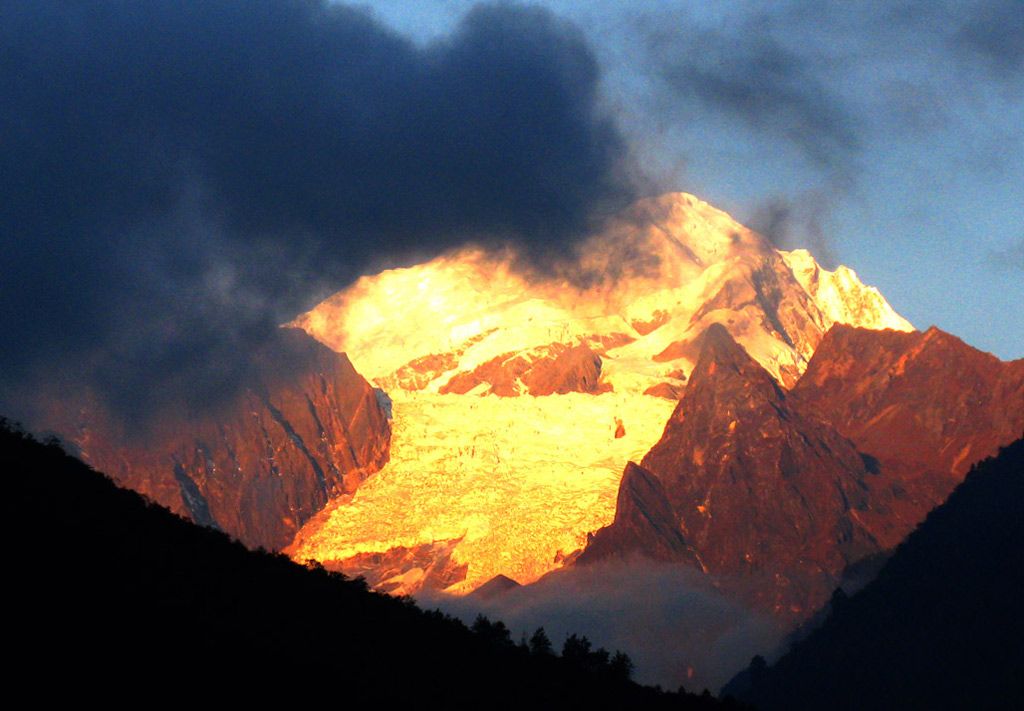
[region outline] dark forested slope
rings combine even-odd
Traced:
[[[328,699],[344,707],[463,706],[478,708],[715,708],[713,699],[660,693],[626,681],[627,664],[577,644],[573,660],[513,643],[503,625],[475,624],[476,632],[438,613],[423,612],[409,602],[366,591],[363,583],[295,565],[282,556],[252,552],[217,531],[201,528],[111,482],[52,444],[40,444],[4,421],[0,423],[0,469],[5,480],[4,517],[9,527],[5,582],[9,599],[4,643],[14,662],[7,665],[8,694],[38,703],[71,699],[147,705],[177,700],[199,705],[265,703],[271,700],[299,704]]]

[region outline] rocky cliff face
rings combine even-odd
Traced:
[[[651,497],[623,479],[615,522],[594,536],[579,562],[641,550],[654,559],[666,559],[664,540],[639,537],[636,510],[660,511],[658,529],[675,526],[704,569],[728,591],[784,619],[798,619],[822,605],[851,563],[893,549],[958,483],[972,464],[1024,432],[1024,360],[1005,364],[935,329],[921,334],[836,327],[826,336],[797,387],[788,393],[740,348],[722,327],[712,326],[705,334],[699,361],[662,437],[642,461],[642,468],[657,478],[671,509],[655,509],[644,503]]]
[[[793,393],[848,438],[868,457],[875,475],[867,481],[872,490],[872,507],[862,518],[874,536],[888,548],[896,546],[936,506],[942,503],[973,465],[1024,433],[1024,360],[1005,363],[937,329],[920,332],[867,331],[837,325],[826,336]]]
[[[684,395],[667,424],[662,438],[642,460],[642,467],[656,477],[670,507],[661,509],[660,527],[668,528],[674,523],[704,571],[717,578],[724,589],[783,618],[798,617],[810,611],[826,597],[848,564],[880,549],[860,523],[858,513],[868,508],[867,468],[854,447],[831,426],[809,414],[717,324],[705,333],[701,354]],[[619,514],[609,530],[599,532],[580,560],[600,551],[605,538],[622,536]],[[652,508],[632,494],[627,494],[624,479],[619,506]],[[664,545],[647,545],[648,555],[664,558]]]
[[[670,503],[663,485],[656,475],[633,462],[629,462],[624,471],[616,503],[615,517],[612,524],[599,530],[588,542],[587,546],[576,559],[577,564],[586,564],[610,557],[639,552],[652,559],[676,562],[684,562],[699,566],[699,558],[682,533],[680,518]]]
[[[934,327],[925,332],[868,331],[838,324],[826,335],[794,393],[816,409],[862,450],[877,458],[884,465],[903,465],[918,469],[924,475],[960,481],[974,463],[995,454],[999,447],[1020,436],[1024,423],[1024,359],[1005,363]]]
[[[257,373],[237,395],[207,413],[163,413],[142,433],[129,433],[106,414],[96,400],[73,409],[65,402],[54,404],[48,426],[74,445],[88,463],[121,483],[202,524],[218,527],[250,546],[279,550],[289,544],[298,528],[333,497],[354,492],[362,481],[387,461],[390,427],[371,386],[355,371],[345,354],[336,354],[296,329],[283,329],[278,339],[254,355]]]
[[[470,371],[457,373],[437,391],[441,394],[465,394],[472,391],[482,395],[514,396],[527,393],[534,396],[545,396],[578,392],[595,394],[612,389],[608,385],[599,383],[602,360],[590,347],[582,343],[573,347],[558,343],[531,349],[528,353],[504,353],[489,360]]]

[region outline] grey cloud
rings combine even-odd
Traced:
[[[773,37],[774,20],[768,14],[740,19],[729,29],[705,28],[694,25],[648,28],[647,41],[655,73],[672,97],[669,102],[697,103],[718,112],[728,120],[738,120],[772,140],[780,140],[795,146],[814,167],[837,175],[853,171],[853,158],[860,145],[856,121],[842,100],[831,92],[816,72],[818,68],[811,59],[798,55]]]
[[[677,5],[647,5],[632,24],[647,49],[647,68],[662,121],[718,123],[739,140],[757,144],[760,156],[778,156],[778,166],[751,165],[749,170],[781,175],[786,188],[766,194],[749,211],[755,226],[785,246],[808,246],[822,261],[835,263],[835,254],[822,228],[832,210],[857,198],[871,158],[903,141],[926,141],[954,130],[954,121],[964,121],[963,109],[984,110],[992,89],[1024,86],[1024,11],[1016,0],[920,3],[873,0],[852,3],[833,0],[796,0],[767,8],[736,4],[705,12],[682,12]],[[725,146],[684,146],[690,156],[703,152],[701,160],[732,160]],[[700,171],[700,161],[691,161],[690,171]],[[794,156],[804,165],[793,168]]]
[[[989,261],[992,266],[998,270],[1003,271],[1019,271],[1024,272],[1024,238],[1023,238],[1003,249],[994,251],[989,253]]]
[[[823,226],[823,222],[832,207],[831,197],[825,191],[810,191],[791,197],[776,195],[756,206],[745,222],[749,227],[768,238],[777,249],[790,250],[801,247],[809,249],[826,269],[834,269],[838,264],[834,248]]]
[[[977,55],[997,77],[1020,84],[1024,70],[1024,8],[1018,0],[988,0],[969,5],[970,16],[952,36],[949,42],[954,52]]]
[[[698,571],[683,566],[669,565],[636,558],[551,573],[534,584],[514,589],[487,603],[474,598],[421,595],[417,600],[425,607],[437,607],[470,623],[478,613],[505,622],[516,640],[542,626],[556,648],[572,633],[585,635],[597,647],[626,652],[635,663],[635,678],[642,683],[659,684],[673,690],[681,685],[694,692],[707,688],[715,691],[746,665],[755,654],[771,655],[783,636],[770,621],[721,596]]]

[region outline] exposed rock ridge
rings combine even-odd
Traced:
[[[437,391],[441,394],[464,394],[480,389],[482,393],[508,397],[526,393],[535,396],[545,396],[578,392],[594,394],[611,389],[606,385],[599,382],[602,360],[589,346],[582,344],[571,346],[555,343],[522,353],[513,352],[502,354],[482,364],[472,371],[458,373]]]
[[[875,332],[838,324],[827,334],[794,392],[819,411],[867,452],[881,459],[892,459],[944,470],[962,478],[974,463],[994,454],[1024,428],[1024,359],[1003,362],[934,327],[923,333]]]
[[[1005,363],[932,326],[927,332],[868,331],[838,324],[827,334],[793,393],[874,460],[880,476],[870,478],[875,503],[869,524],[876,537],[893,547],[933,508],[942,503],[974,463],[992,455],[1024,431],[1024,359]],[[875,517],[876,509],[896,516]]]
[[[678,516],[672,508],[662,484],[653,473],[630,461],[625,467],[617,499],[615,518],[612,524],[597,531],[575,561],[579,564],[586,564],[610,557],[627,555],[637,551],[657,560],[686,562],[700,567],[700,562],[695,552],[686,542]]]
[[[297,529],[333,497],[355,491],[360,482],[387,462],[390,427],[370,385],[357,374],[345,354],[336,354],[296,329],[285,329],[276,340],[254,355],[259,368],[255,378],[237,396],[212,411],[193,416],[181,413],[163,415],[144,437],[129,435],[107,415],[97,401],[79,408],[67,408],[65,403],[55,403],[49,426],[74,444],[88,463],[110,474],[115,480],[202,524],[218,527],[250,546],[279,550],[290,543]]]
[[[814,609],[829,594],[848,564],[880,549],[859,523],[857,513],[867,507],[866,469],[854,446],[827,424],[808,414],[733,340],[725,328],[717,324],[707,328],[702,350],[684,395],[669,420],[662,438],[643,459],[642,468],[658,479],[671,510],[662,522],[677,521],[678,530],[698,557],[704,570],[719,580],[723,588],[783,618],[798,617]],[[605,539],[630,540],[618,512],[609,532],[599,532],[581,560],[606,554]],[[628,511],[640,505],[624,478],[619,502]],[[664,559],[661,545],[647,546],[645,554]]]

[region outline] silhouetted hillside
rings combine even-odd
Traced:
[[[463,706],[474,708],[718,708],[713,699],[662,693],[627,682],[628,660],[599,650],[565,659],[512,642],[504,625],[481,620],[471,629],[438,613],[423,612],[407,601],[369,592],[362,582],[295,565],[282,556],[251,552],[221,533],[199,527],[114,484],[52,444],[40,444],[4,421],[0,422],[0,464],[6,487],[3,509],[9,526],[7,588],[10,597],[5,645],[16,661],[7,668],[11,696],[27,694],[34,704],[67,699],[150,705],[176,699],[194,704],[286,701],[292,705],[324,699],[354,707]]]
[[[1018,440],[995,457],[979,463],[943,505],[934,510],[900,547],[871,584],[849,599],[833,597],[833,613],[823,626],[769,669],[754,665],[725,689],[755,703],[759,709],[970,709],[1017,708],[1024,704],[1024,614],[1021,607],[1024,564],[1024,440]],[[741,694],[743,684],[752,684]]]

